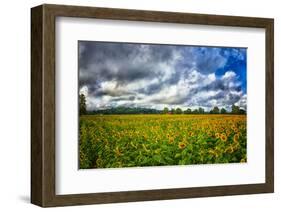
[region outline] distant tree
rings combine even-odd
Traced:
[[[221,108],[220,113],[222,114],[226,114],[227,112],[225,108]]]
[[[199,113],[198,109],[195,109],[191,112],[194,114],[198,114]]]
[[[102,114],[106,115],[113,114],[160,114],[164,112],[161,110],[154,109],[150,108],[146,108],[130,107],[118,106],[120,107],[115,107],[104,109],[95,110],[91,111],[87,111],[87,114]]]
[[[192,112],[193,111],[189,108],[188,108],[183,112],[186,114],[191,114]]]
[[[240,114],[240,111],[239,106],[237,106],[233,104],[232,107],[232,114]]]
[[[246,114],[246,111],[242,109],[240,109],[239,112],[239,114]]]
[[[219,114],[220,111],[218,107],[216,105],[210,112],[210,114]]]
[[[204,109],[200,107],[198,109],[198,113],[200,114],[204,114]]]
[[[164,115],[165,114],[168,114],[169,112],[169,110],[166,106],[163,110]]]
[[[87,113],[86,106],[86,98],[84,94],[80,94],[79,97],[79,114],[81,115],[85,115]]]
[[[176,109],[175,113],[178,114],[182,114],[182,109],[180,108],[176,108]]]
[[[173,107],[170,112],[172,113],[170,114],[175,114],[175,109]]]

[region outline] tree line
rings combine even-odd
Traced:
[[[125,107],[119,106],[121,107],[116,107],[112,108],[97,110],[90,111],[87,113],[91,115],[100,114],[108,115],[113,114],[160,114],[163,112],[160,110],[146,108],[132,107]]]
[[[231,111],[229,112],[224,108],[220,108],[216,106],[212,109],[210,111],[206,111],[201,107],[200,107],[197,109],[192,109],[188,108],[185,110],[180,109],[182,108],[177,108],[175,109],[173,108],[169,110],[170,109],[166,107],[163,109],[163,113],[166,114],[246,114],[246,111],[240,108],[240,107],[233,104],[231,108]]]
[[[166,107],[162,110],[152,109],[148,108],[132,107],[118,107],[99,110],[87,111],[86,104],[86,98],[84,94],[80,94],[79,97],[79,114],[82,115],[88,114],[92,115],[97,114],[103,114],[107,115],[114,114],[246,114],[246,111],[240,108],[240,107],[233,104],[230,112],[228,111],[224,108],[220,108],[216,106],[212,109],[209,111],[205,111],[204,108],[200,107],[197,109],[192,109],[188,108],[185,110],[180,109],[182,108],[174,108],[168,109],[170,108]]]

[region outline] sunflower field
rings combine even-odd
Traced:
[[[247,158],[246,149],[246,115],[169,115],[161,114],[149,115],[88,115],[80,116],[79,131],[79,169],[103,168],[139,167],[146,166],[180,165],[201,164],[234,163],[241,163],[246,162]]]

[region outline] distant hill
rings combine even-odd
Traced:
[[[117,108],[112,108],[100,110],[97,110],[89,111],[88,114],[159,114],[163,112],[160,110],[144,108],[139,108],[121,107],[115,107]]]

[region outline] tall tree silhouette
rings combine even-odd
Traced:
[[[86,106],[86,98],[84,94],[80,94],[79,97],[79,114],[81,115],[85,115],[87,113]]]

